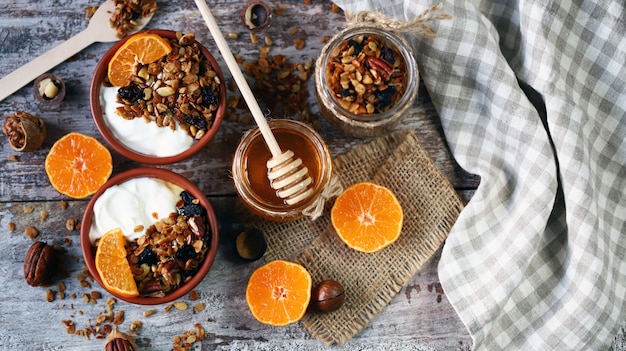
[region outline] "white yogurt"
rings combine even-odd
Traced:
[[[129,241],[135,240],[144,235],[146,229],[160,219],[166,218],[171,213],[176,211],[175,206],[183,189],[177,185],[158,179],[145,177],[131,179],[108,189],[96,200],[93,209],[93,215],[90,233],[90,240],[92,244],[106,232],[119,227]],[[138,225],[142,225],[144,230],[137,232],[133,231]]]
[[[131,120],[123,118],[117,113],[116,109],[122,105],[117,102],[117,87],[109,87],[101,86],[100,93],[100,102],[103,113],[103,118],[115,137],[126,146],[135,151],[143,154],[161,157],[174,156],[186,150],[193,144],[194,140],[187,132],[180,128],[173,130],[168,127],[159,127],[153,122],[149,122],[142,118],[135,118]]]

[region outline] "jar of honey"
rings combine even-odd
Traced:
[[[307,125],[298,121],[283,119],[276,119],[268,122],[271,129],[279,145],[283,151],[290,150],[295,153],[294,159],[300,158],[308,170],[309,175],[312,179],[313,195],[308,199],[289,206],[285,201],[276,194],[276,190],[272,188],[268,175],[267,161],[273,157],[269,150],[258,127],[252,129],[245,134],[238,145],[234,155],[232,167],[232,175],[236,191],[243,202],[252,212],[264,218],[275,221],[286,221],[303,217],[306,211],[316,206],[324,191],[331,183],[332,161],[328,148],[320,135]]]
[[[347,29],[339,33],[324,46],[317,61],[315,71],[315,95],[322,115],[333,125],[348,134],[358,137],[371,137],[387,134],[404,116],[415,100],[419,79],[417,65],[409,45],[405,39],[395,33],[374,27],[358,27]]]

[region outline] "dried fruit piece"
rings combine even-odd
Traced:
[[[45,169],[52,186],[62,194],[75,198],[84,198],[93,194],[107,181],[112,172],[112,158],[109,150],[95,138],[75,132],[71,132],[60,139],[53,145],[45,159]]]
[[[256,269],[252,274],[249,280],[246,291],[246,300],[253,316],[262,323],[277,326],[282,326],[297,322],[303,317],[310,302],[312,282],[309,272],[301,265],[291,262],[280,260],[276,260]]]
[[[139,295],[138,289],[133,276],[130,265],[126,258],[125,239],[124,234],[117,228],[105,233],[100,239],[98,243],[95,260],[96,268],[104,286],[108,290],[121,296],[128,297],[134,297]]]
[[[345,190],[336,200],[331,210],[331,222],[338,235],[345,244],[358,251],[369,253],[378,251],[394,242],[400,235],[403,222],[403,214],[402,207],[393,193],[387,187],[368,182],[362,182],[354,185]]]
[[[168,41],[159,35],[142,32],[131,36],[116,52],[108,65],[108,78],[110,83],[115,86],[127,86],[131,79],[136,73],[136,69],[139,63],[144,64],[148,64],[156,61],[170,53],[172,49]]]

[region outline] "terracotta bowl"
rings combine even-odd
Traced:
[[[165,169],[149,167],[145,168],[138,168],[123,172],[113,177],[95,193],[88,204],[83,216],[81,224],[80,241],[83,258],[89,271],[96,281],[106,290],[96,268],[95,259],[96,247],[91,244],[89,234],[92,223],[94,204],[103,193],[113,185],[117,185],[134,178],[148,177],[161,179],[179,186],[188,192],[199,201],[201,206],[206,210],[207,233],[210,229],[210,246],[200,267],[193,277],[178,288],[162,297],[125,297],[109,291],[115,297],[131,303],[143,305],[155,305],[169,302],[178,299],[191,291],[201,282],[209,271],[214,261],[217,252],[219,235],[217,218],[211,205],[202,192],[190,181],[181,175]]]
[[[90,104],[92,116],[99,131],[107,143],[116,151],[125,157],[134,161],[146,164],[155,165],[171,164],[182,161],[192,156],[197,153],[209,143],[215,136],[218,131],[224,116],[226,109],[226,88],[223,74],[217,62],[210,52],[198,42],[202,52],[206,57],[217,74],[221,82],[219,94],[219,104],[218,108],[215,112],[214,120],[210,129],[206,132],[204,136],[194,142],[191,147],[180,153],[172,156],[165,156],[161,157],[142,153],[128,147],[116,137],[110,129],[103,117],[103,113],[100,101],[100,93],[102,84],[107,75],[108,67],[109,62],[119,48],[127,41],[130,36],[121,40],[111,47],[105,54],[96,67],[91,83],[90,92]],[[143,32],[156,34],[166,38],[172,39],[176,39],[176,32],[168,30],[147,30]]]

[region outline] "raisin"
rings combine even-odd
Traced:
[[[390,85],[384,90],[376,90],[374,93],[375,97],[378,99],[378,103],[377,108],[381,111],[390,106],[392,102],[392,98],[396,92],[396,87],[392,85]]]
[[[353,47],[354,51],[353,55],[357,55],[361,52],[362,46],[354,40],[350,39],[348,42],[348,45],[351,47]]]
[[[184,122],[195,127],[199,130],[203,130],[207,128],[207,122],[203,117],[186,115],[188,116],[183,117]]]
[[[213,105],[217,105],[218,104],[218,100],[214,93],[213,92],[210,86],[204,86],[202,89],[201,95],[202,99],[202,103],[201,104],[206,107],[209,107]]]
[[[396,60],[395,54],[393,50],[386,46],[382,46],[381,51],[380,58],[388,63],[393,67]]]
[[[182,191],[180,194],[181,199],[182,199],[185,204],[192,204],[195,199],[190,193],[186,191]]]
[[[195,257],[196,255],[195,248],[194,250],[193,246],[189,245],[186,244],[179,248],[177,252],[176,253],[176,258],[181,261],[187,261],[187,260]]]
[[[341,97],[345,99],[351,97],[355,97],[356,95],[356,93],[355,92],[348,89],[345,89],[341,91],[340,92]]]
[[[158,258],[156,254],[150,249],[149,248],[145,248],[141,253],[139,256],[139,260],[138,263],[141,264],[146,264],[150,266],[154,265],[154,264],[158,263]]]
[[[119,88],[118,90],[118,94],[121,99],[127,103],[134,105],[138,104],[142,100],[144,95],[143,90],[138,86],[132,83],[131,85]]]

